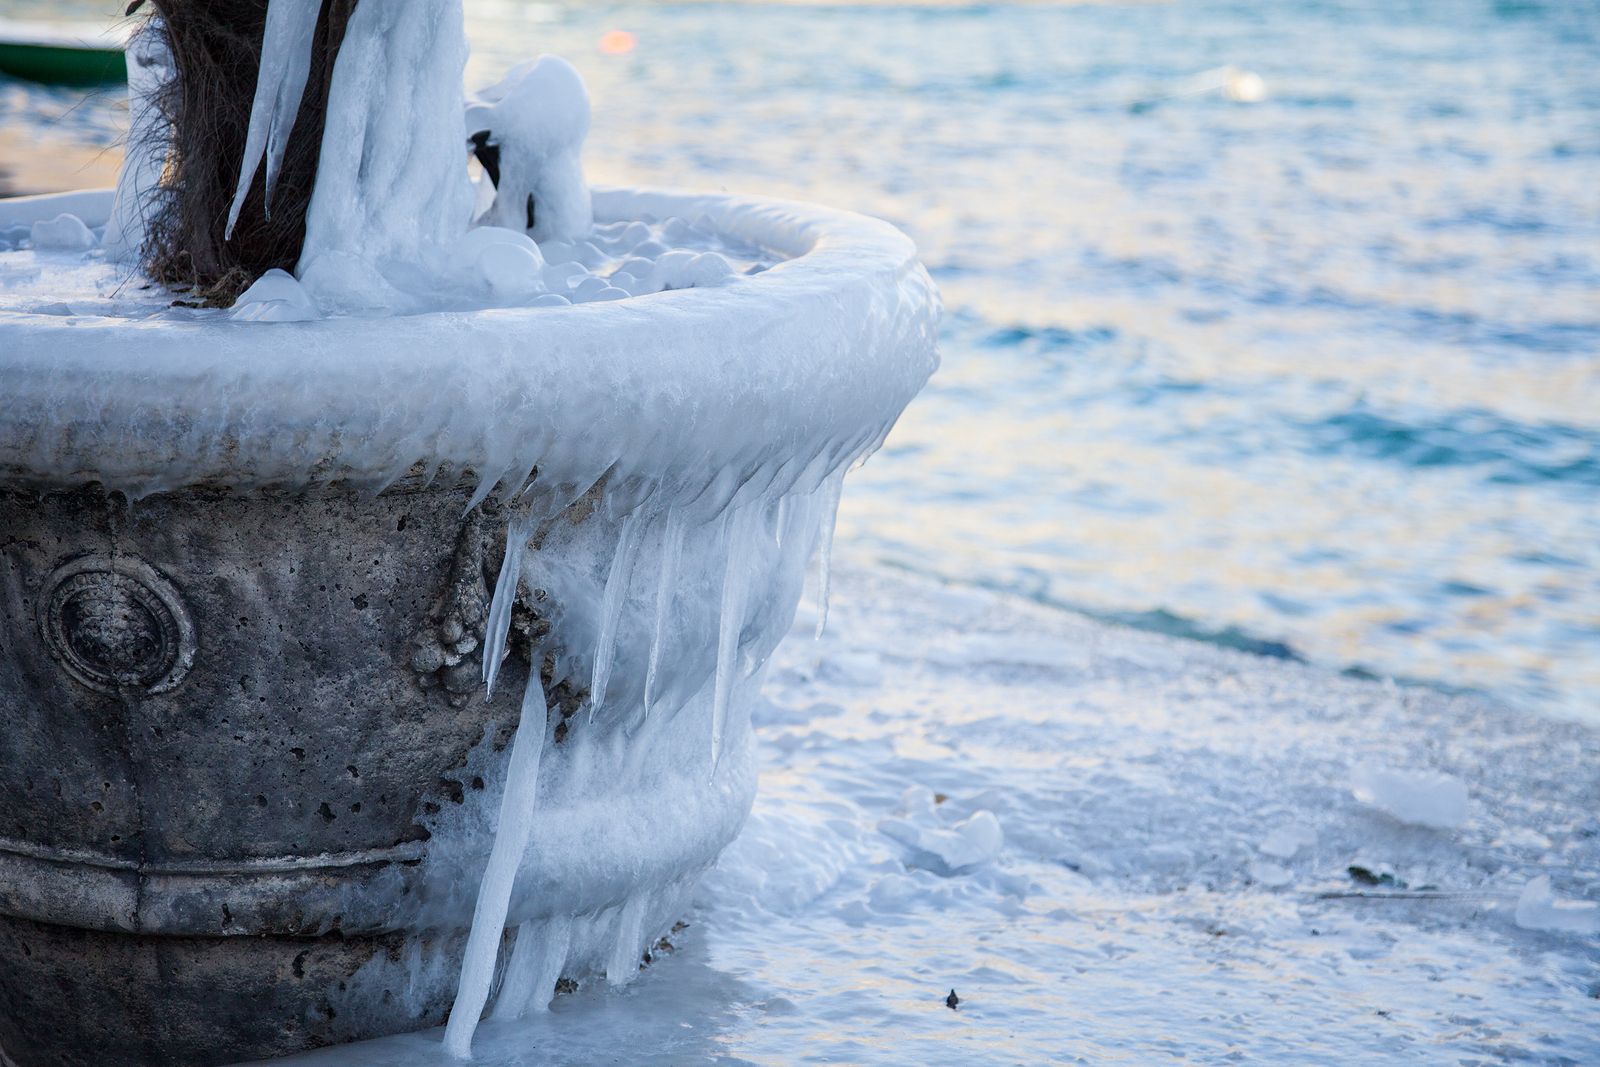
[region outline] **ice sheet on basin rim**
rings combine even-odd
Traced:
[[[937,297],[910,241],[887,224],[846,212],[768,199],[604,188],[594,198],[598,219],[702,218],[720,232],[793,258],[730,287],[670,291],[601,305],[426,313],[385,321],[349,317],[297,323],[132,322],[99,316],[0,315],[0,372],[8,397],[0,416],[0,477],[37,482],[97,480],[134,497],[195,482],[298,485],[337,479],[379,489],[417,465],[474,470],[487,483],[519,481],[537,464],[542,484],[586,487],[608,469],[613,482],[647,485],[660,503],[703,496],[717,477],[735,486],[754,479],[808,490],[876,445],[933,371]],[[93,205],[109,212],[109,192]]]

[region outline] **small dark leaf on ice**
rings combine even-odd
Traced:
[[[1405,883],[1397,879],[1391,874],[1387,873],[1378,874],[1363,866],[1354,865],[1347,867],[1347,872],[1352,879],[1360,884],[1370,886],[1389,886],[1399,888],[1406,888]]]

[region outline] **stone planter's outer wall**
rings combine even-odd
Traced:
[[[440,1022],[453,991],[460,940],[395,935],[396,915],[436,917],[412,906],[421,891],[419,820],[473,788],[451,775],[489,723],[514,724],[526,664],[513,656],[493,708],[479,695],[479,651],[441,650],[479,635],[491,559],[462,491],[391,491],[375,498],[329,487],[291,496],[259,487],[387,483],[408,471],[476,471],[490,483],[524,478],[533,464],[556,497],[609,478],[628,492],[655,485],[685,506],[746,483],[772,494],[819,491],[817,480],[870,451],[934,370],[938,299],[910,241],[884,223],[811,205],[670,191],[596,190],[597,220],[690,218],[784,260],[751,280],[572,308],[422,313],[386,328],[361,317],[253,325],[215,316],[58,315],[35,307],[0,312],[0,874],[0,1050],[22,1064],[219,1063]],[[641,833],[637,841],[684,839],[686,854],[644,857],[678,873],[708,863],[736,831],[754,792],[748,749],[731,779],[706,792],[673,835]],[[110,191],[0,203],[0,221],[15,224],[70,211],[97,226],[111,209]],[[544,871],[551,884],[587,879],[613,895],[646,869],[624,855],[606,872]],[[132,510],[91,487],[91,483],[146,495]],[[708,656],[716,649],[715,619],[692,639]],[[555,694],[562,718],[576,711],[578,694]],[[194,486],[250,488],[234,497]]]
[[[491,720],[514,722],[518,685],[504,686],[491,708],[481,696],[479,648],[425,677],[415,667],[417,633],[465,630],[459,647],[471,645],[489,593],[483,577],[487,525],[464,515],[466,491],[230,495],[197,488],[148,498],[132,506],[95,488],[40,494],[0,488],[0,907],[0,1049],[18,1064],[211,1063],[259,1057],[441,1022],[453,993],[453,970],[440,967],[437,988],[408,989],[402,938],[383,925],[427,834],[418,817],[475,787],[450,776]],[[368,1018],[335,1008],[339,987],[364,965],[363,981],[391,981],[393,995],[367,997]],[[427,954],[459,952],[457,933]],[[526,665],[512,660],[505,672],[525,678]]]

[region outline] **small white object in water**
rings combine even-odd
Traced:
[[[1258,103],[1266,98],[1266,86],[1264,80],[1254,72],[1228,66],[1223,90],[1230,100],[1240,103]]]
[[[688,265],[686,276],[691,286],[701,287],[718,284],[733,273],[731,266],[723,256],[714,252],[707,252],[695,256]]]
[[[33,223],[30,230],[30,239],[36,251],[83,251],[94,247],[97,242],[93,232],[75,214],[63,213],[50,220],[42,220]]]
[[[1519,896],[1514,915],[1516,924],[1524,929],[1548,932],[1586,934],[1600,934],[1600,902],[1561,900],[1554,895],[1548,876],[1541,875],[1531,880]]]
[[[486,143],[499,151],[496,194],[485,220],[495,225],[529,231],[536,241],[573,241],[586,235],[593,226],[592,200],[581,166],[581,151],[590,126],[590,102],[582,78],[571,64],[556,56],[545,55],[514,68],[499,84],[483,92],[467,112],[468,133],[486,135]]]
[[[1363,766],[1357,768],[1352,777],[1352,791],[1356,799],[1380,810],[1404,823],[1440,830],[1454,829],[1466,819],[1468,808],[1468,791],[1459,779],[1439,772]]]

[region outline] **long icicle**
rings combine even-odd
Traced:
[[[480,887],[459,980],[458,991],[444,1036],[444,1051],[454,1059],[469,1059],[472,1039],[488,998],[515,880],[531,835],[540,765],[547,724],[547,709],[538,664],[533,664],[522,702],[521,717],[513,743],[496,833]]]
[[[826,494],[821,521],[818,570],[819,586],[819,600],[818,619],[814,637],[819,640],[824,633],[828,616],[831,573],[831,556],[838,511],[842,495],[842,488],[846,470],[842,468],[826,482]]]
[[[259,70],[236,190],[230,208],[224,237],[231,238],[247,194],[264,153],[267,157],[265,205],[269,205],[289,136],[298,113],[310,67],[312,41],[321,8],[321,0],[269,0]]]
[[[556,916],[546,920],[525,922],[520,926],[499,994],[490,1016],[494,1021],[520,1018],[529,1013],[547,1010],[568,955],[571,938],[571,918],[564,916]]]
[[[711,728],[711,770],[713,777],[720,762],[727,713],[736,666],[739,638],[744,622],[745,596],[748,583],[745,560],[745,544],[748,540],[744,527],[746,510],[734,511],[727,520],[727,558],[722,585]]]
[[[593,722],[598,709],[603,702],[611,671],[622,607],[630,580],[643,522],[639,509],[624,517],[602,597],[601,621],[592,668],[589,707],[589,721]]]
[[[619,914],[616,938],[605,967],[605,978],[608,985],[615,987],[626,985],[637,977],[642,956],[643,922],[645,909],[648,899],[646,893],[636,892],[622,907]]]
[[[503,561],[496,583],[484,636],[482,671],[486,687],[486,696],[491,698],[503,657],[521,572],[521,561],[532,532],[533,517],[531,511],[514,517],[508,527]]]
[[[670,610],[676,594],[676,584],[686,525],[682,516],[677,510],[670,510],[667,515],[663,535],[663,542],[657,588],[653,634],[649,655],[644,692],[644,712],[647,717],[653,706],[656,682]]]

